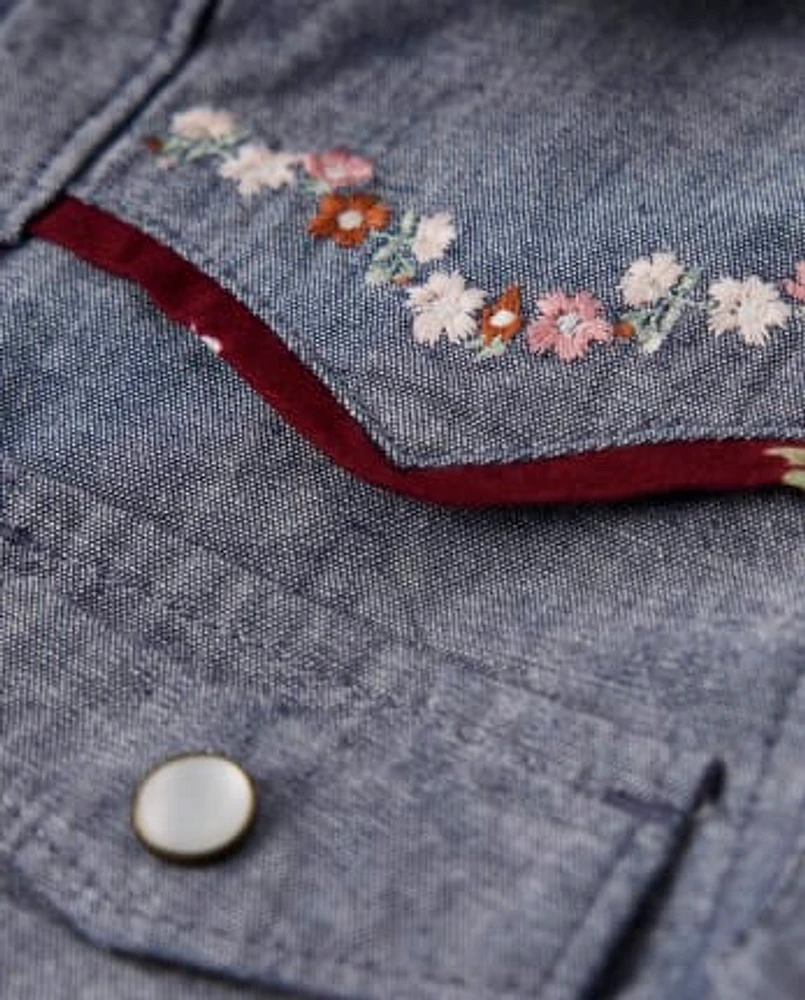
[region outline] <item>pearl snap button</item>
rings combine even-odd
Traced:
[[[137,788],[132,805],[132,825],[137,836],[150,851],[166,859],[184,862],[209,861],[224,854],[240,843],[254,821],[257,803],[256,787],[247,773],[235,762],[219,754],[200,752],[184,754],[164,760],[148,773]]]

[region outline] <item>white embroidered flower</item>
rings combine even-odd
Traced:
[[[412,244],[412,252],[419,263],[425,263],[443,258],[446,250],[456,237],[456,230],[450,214],[446,212],[442,212],[429,217],[425,217],[420,220]]]
[[[293,185],[297,180],[292,168],[300,161],[300,157],[296,155],[272,151],[262,144],[256,143],[248,143],[240,148],[235,155],[225,160],[220,166],[218,172],[221,177],[237,181],[240,193],[245,196],[254,195],[264,186],[275,190],[287,185]]]
[[[684,274],[684,269],[677,260],[674,254],[666,252],[658,252],[647,258],[642,258],[636,261],[629,267],[620,284],[625,302],[630,306],[638,307],[649,305],[665,297]]]
[[[477,330],[477,320],[474,315],[483,305],[485,293],[479,289],[466,286],[465,280],[458,272],[452,274],[434,273],[424,285],[408,289],[409,305],[414,313],[413,336],[418,343],[432,346],[444,335],[450,342],[458,343],[472,336]]]
[[[208,107],[197,107],[174,115],[171,124],[171,131],[176,135],[187,140],[195,141],[224,139],[232,135],[236,129],[236,121],[234,116],[226,111],[221,111]]]
[[[791,315],[790,307],[781,300],[778,289],[772,284],[766,283],[756,276],[751,276],[743,281],[729,278],[714,282],[710,288],[710,295],[714,302],[708,324],[711,331],[717,335],[732,331],[737,332],[747,345],[762,346],[767,343],[770,328],[784,324]]]

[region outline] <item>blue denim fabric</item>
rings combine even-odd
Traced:
[[[782,491],[575,508],[450,510],[402,499],[358,482],[314,452],[192,334],[166,321],[143,292],[35,239],[22,238],[0,257],[0,993],[2,998],[250,998],[283,992],[342,1000],[604,1000],[792,1000],[802,993],[805,700],[805,513],[800,495]],[[484,161],[481,139],[429,147],[447,172],[428,173],[419,121],[450,107],[499,108],[508,92],[523,118],[576,95],[588,129],[574,133],[579,157],[596,123],[602,164],[607,118],[559,52],[590,53],[572,63],[631,96],[664,109],[660,81],[696,101],[696,67],[758,59],[770,102],[795,89],[798,15],[769,8],[738,20],[635,5],[493,6],[498,17],[433,5],[336,4],[224,4],[165,84],[109,131],[73,190],[162,236],[270,319],[269,308],[300,309],[297,348],[338,352],[339,392],[377,394],[376,431],[396,420],[418,449],[427,430],[442,458],[492,446],[520,453],[514,422],[500,409],[499,437],[455,436],[449,422],[463,392],[474,415],[493,403],[502,378],[473,363],[471,384],[454,354],[400,349],[371,355],[392,382],[374,381],[354,323],[364,290],[353,274],[346,297],[338,252],[327,246],[271,242],[304,221],[285,194],[245,209],[213,172],[192,165],[159,173],[140,143],[184,105],[224,102],[269,133],[295,120],[288,142],[356,143],[360,127],[373,156],[397,158],[401,178],[423,177],[434,210],[454,183],[475,190],[457,166],[460,151]],[[260,821],[242,851],[218,865],[190,870],[156,862],[130,831],[128,805],[138,778],[161,756],[199,746],[221,749],[246,765],[260,787]],[[795,433],[794,392],[802,352],[786,340],[756,354],[693,338],[665,348],[679,426],[696,437],[696,406],[713,430],[732,407],[749,435],[773,418]],[[764,172],[770,182],[755,198],[714,178],[740,218],[713,207],[730,268],[779,264],[797,249],[781,231],[764,243],[751,219],[794,216],[796,149],[782,131],[772,158],[716,145],[720,160]],[[565,415],[539,447],[567,450],[584,430],[600,444],[622,440],[609,412],[584,416],[583,398],[601,400],[600,366],[572,375],[578,427]],[[601,256],[569,228],[558,244],[562,281],[591,267],[615,275],[643,237],[627,225]],[[693,210],[669,165],[659,176],[654,224],[688,232],[704,254],[715,231],[690,229]],[[724,385],[702,395],[683,352],[724,352],[707,377]],[[414,427],[404,421],[409,364],[426,373],[417,391],[431,408]],[[444,76],[403,78],[401,69],[448,45]],[[471,67],[505,64],[473,101],[460,79]],[[731,111],[747,128],[768,126],[758,94]],[[540,51],[541,86],[514,88],[530,48]],[[636,398],[664,420],[660,393],[640,383]],[[509,275],[477,244],[471,261],[503,280]],[[727,781],[717,802],[703,804],[721,760]],[[524,40],[510,60],[489,61],[505,38]],[[29,140],[42,152],[54,138],[45,118]],[[406,341],[372,305],[379,335]],[[28,16],[32,31],[41,12],[22,1],[7,16]],[[392,93],[411,124],[393,133]],[[524,244],[507,261],[537,267]],[[564,183],[579,189],[572,150]],[[565,213],[561,199],[550,211],[554,234]],[[621,417],[630,374],[618,379]],[[522,156],[535,152],[524,125]]]
[[[701,310],[687,310],[659,352],[651,356],[624,345],[596,350],[576,365],[531,355],[522,336],[502,357],[479,362],[471,351],[443,342],[433,349],[414,344],[405,290],[365,285],[371,249],[346,250],[305,234],[317,200],[296,190],[265,191],[244,204],[233,183],[202,162],[164,171],[142,145],[147,136],[166,136],[174,113],[203,104],[230,110],[261,140],[294,153],[343,146],[373,158],[378,172],[376,191],[398,211],[453,212],[459,235],[445,260],[423,266],[420,277],[457,268],[471,284],[497,296],[510,282],[521,282],[527,314],[534,315],[537,298],[557,288],[594,293],[614,313],[621,305],[618,283],[631,262],[657,251],[675,252],[686,267],[701,269],[703,289],[725,276],[781,281],[805,255],[803,221],[805,124],[800,113],[805,12],[788,3],[648,4],[643,0],[518,3],[344,0],[305,4],[249,4],[222,3],[202,46],[73,191],[149,231],[220,281],[277,331],[400,466],[509,461],[649,442],[692,438],[802,438],[803,316],[761,348],[745,346],[735,334],[714,337]]]
[[[207,0],[142,0],[121,6],[112,0],[57,0],[14,0],[0,7],[0,89],[4,97],[0,103],[0,241],[17,238],[30,215],[45,206],[99,147],[178,65],[208,4]]]

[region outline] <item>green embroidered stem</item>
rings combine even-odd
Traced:
[[[391,283],[408,284],[416,275],[417,267],[412,250],[412,242],[418,221],[415,213],[409,210],[402,217],[398,231],[381,233],[374,235],[374,241],[378,248],[373,255],[366,276],[366,282],[373,286]]]
[[[694,269],[686,273],[669,293],[666,299],[660,300],[655,306],[626,313],[623,319],[635,328],[637,341],[645,354],[653,354],[660,348],[677,323],[686,308],[699,304],[692,298],[699,281],[700,272]]]

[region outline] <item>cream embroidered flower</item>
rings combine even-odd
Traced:
[[[271,151],[264,144],[248,143],[240,148],[236,154],[223,162],[218,169],[220,177],[237,181],[239,192],[245,196],[251,196],[264,187],[276,190],[284,186],[296,184],[296,177],[293,167],[301,161],[298,155]]]
[[[713,283],[710,288],[710,295],[713,301],[708,325],[710,330],[717,335],[733,331],[738,333],[747,345],[762,346],[767,343],[770,329],[784,324],[791,315],[790,307],[782,301],[777,288],[754,275],[744,280],[728,278]]]
[[[217,140],[231,136],[236,130],[236,119],[230,112],[217,110],[209,107],[197,107],[174,115],[171,124],[171,131],[182,138],[190,141]]]
[[[452,274],[434,273],[424,285],[408,289],[409,305],[414,313],[413,334],[417,343],[434,346],[442,335],[450,342],[458,343],[472,336],[477,330],[477,320],[474,314],[483,306],[485,293],[479,289],[466,286],[465,280],[458,272]]]
[[[431,216],[422,218],[419,222],[411,246],[412,251],[418,263],[425,263],[443,258],[447,249],[456,237],[456,230],[450,214],[446,212],[441,212]]]
[[[645,306],[666,297],[684,273],[684,269],[677,260],[674,254],[666,252],[658,252],[647,258],[642,258],[636,261],[629,267],[620,284],[624,300],[629,305],[635,307]]]

